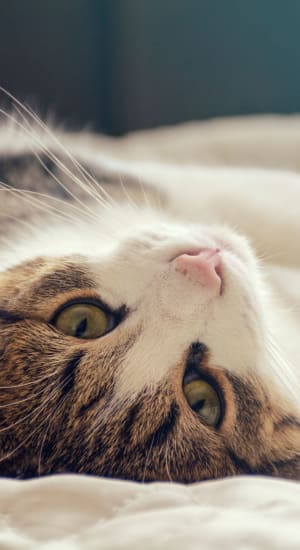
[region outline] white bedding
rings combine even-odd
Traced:
[[[23,549],[56,550],[169,549],[261,549],[300,550],[300,483],[265,478],[241,477],[186,486],[169,483],[147,485],[81,476],[55,476],[51,478],[28,481],[0,480],[0,550]],[[93,148],[101,146],[123,159],[130,157],[137,160],[163,160],[168,162],[253,165],[278,166],[300,170],[300,122],[298,118],[261,118],[194,124],[130,136],[116,143],[100,138],[92,143]],[[87,146],[90,138],[86,137]]]
[[[38,480],[22,482],[6,480],[1,480],[1,515],[0,550],[22,549],[55,550],[62,549],[71,550],[122,549],[127,550],[166,549],[179,550],[210,549],[270,549],[287,550],[300,548],[300,484],[276,479],[242,477],[201,483],[188,486],[165,483],[143,485],[134,483],[80,476],[57,476]]]

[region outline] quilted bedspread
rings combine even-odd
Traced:
[[[18,482],[4,479],[0,483],[1,498],[0,511],[1,522],[0,535],[0,548],[4,550],[80,550],[108,549],[113,550],[157,550],[170,549],[174,550],[217,549],[276,549],[281,550],[300,549],[300,484],[292,482],[268,478],[241,477],[199,483],[187,486],[169,483],[141,484],[130,482],[81,476],[63,476]]]
[[[300,483],[261,477],[239,477],[199,483],[187,486],[173,483],[140,484],[132,482],[71,475],[59,475],[51,477],[27,481],[0,479],[0,550],[147,550],[246,549],[279,550],[300,549]],[[300,118],[255,117],[251,119],[186,125],[173,129],[139,133],[117,141],[104,138],[95,138],[89,144],[90,137],[85,135],[86,144],[123,159],[176,161],[182,163],[261,165],[279,167],[279,157],[282,167],[300,170],[299,154],[293,154],[300,146]],[[293,148],[288,146],[288,140],[292,140]]]

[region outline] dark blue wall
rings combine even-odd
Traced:
[[[296,0],[108,0],[26,0],[0,0],[0,82],[21,98],[34,98],[44,111],[47,106],[53,107],[59,116],[78,124],[90,122],[98,129],[114,133],[120,133],[133,129],[213,116],[263,112],[300,112],[300,1]]]

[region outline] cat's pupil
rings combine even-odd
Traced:
[[[192,406],[193,410],[198,411],[199,411],[204,407],[205,403],[206,400],[204,399],[200,399],[202,400],[198,400],[195,405]]]
[[[75,336],[79,338],[80,337],[84,334],[87,328],[87,319],[86,317],[81,320],[76,329],[76,331]]]

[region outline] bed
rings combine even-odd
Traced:
[[[4,550],[56,550],[60,549],[73,550],[119,549],[126,550],[156,549],[188,550],[201,549],[212,550],[241,549],[284,550],[300,548],[300,487],[298,483],[275,479],[242,477],[199,483],[187,486],[169,483],[142,484],[83,476],[64,475],[22,482],[3,479],[0,483],[1,497],[0,509],[1,515],[0,548]]]

